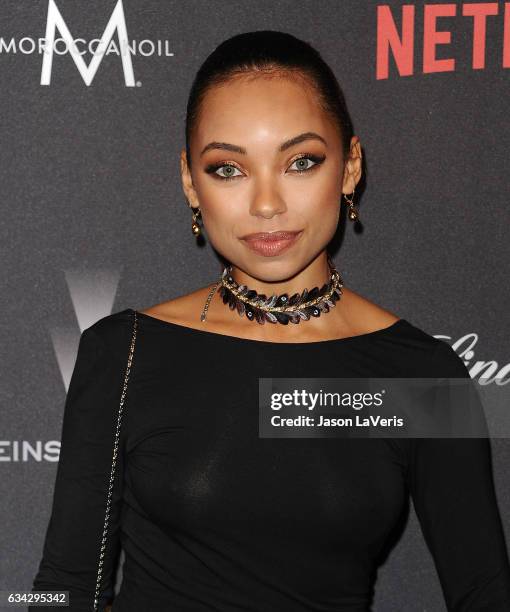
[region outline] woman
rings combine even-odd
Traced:
[[[83,332],[65,408],[61,448],[52,513],[34,590],[70,590],[70,610],[102,610],[112,597],[116,561],[121,545],[125,553],[121,589],[113,603],[113,612],[222,610],[260,612],[369,611],[376,567],[411,497],[438,571],[448,610],[510,610],[510,567],[492,478],[489,439],[364,439],[262,438],[258,432],[258,377],[470,377],[453,348],[344,286],[326,249],[336,231],[343,200],[352,219],[358,215],[352,197],[361,177],[361,148],[334,75],[314,48],[286,33],[262,31],[238,35],[224,42],[208,57],[195,78],[187,108],[186,147],[181,156],[182,183],[191,209],[194,235],[204,230],[226,266],[218,282],[143,310],[126,309],[103,318]],[[136,350],[131,342],[132,325],[136,325]],[[116,429],[121,396],[122,428]],[[126,373],[127,354],[133,359]],[[112,456],[113,439],[119,451]]]

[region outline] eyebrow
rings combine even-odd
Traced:
[[[318,134],[314,132],[305,132],[283,142],[279,147],[279,152],[282,152],[295,145],[307,140],[319,140],[327,146],[326,140]],[[245,155],[247,152],[245,148],[234,144],[213,141],[206,145],[201,152],[200,157],[206,152],[213,149],[225,150]]]

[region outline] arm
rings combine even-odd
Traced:
[[[426,542],[435,562],[448,610],[456,612],[476,612],[486,610],[492,612],[508,612],[510,608],[510,566],[494,486],[491,461],[491,448],[489,438],[411,439],[411,451],[408,480],[414,507]],[[438,363],[441,377],[469,377],[469,372],[453,349],[442,340],[433,354]]]
[[[52,508],[43,548],[43,555],[33,583],[33,590],[69,590],[70,602],[69,611],[90,612],[93,608],[101,543],[104,525],[119,405],[125,373],[92,325],[81,334],[77,357],[65,403],[62,429],[60,455],[57,469]],[[98,609],[103,610],[113,592],[114,569],[120,547],[119,536],[122,488],[123,458],[120,440],[111,503]],[[50,611],[62,609],[56,606],[43,608]],[[42,609],[39,607],[28,607],[29,612]]]

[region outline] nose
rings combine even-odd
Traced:
[[[255,186],[255,191],[251,199],[249,211],[251,215],[271,219],[274,215],[283,213],[287,211],[287,207],[284,200],[278,190],[267,181]]]

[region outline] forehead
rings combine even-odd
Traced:
[[[195,145],[199,146],[213,140],[220,140],[247,146],[251,142],[278,143],[294,135],[307,131],[315,131],[324,135],[329,142],[335,129],[331,117],[324,111],[319,103],[316,89],[303,77],[275,76],[254,76],[233,78],[209,90],[202,102],[200,114],[194,132]]]

